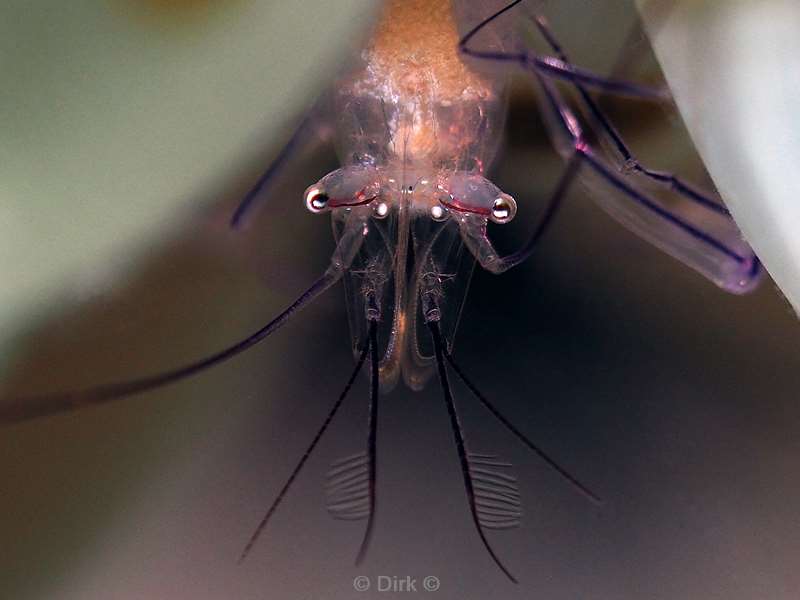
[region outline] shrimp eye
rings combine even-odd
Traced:
[[[440,204],[436,204],[431,207],[430,212],[430,216],[434,221],[439,222],[444,221],[447,217],[447,210]]]
[[[387,203],[382,201],[378,201],[380,202],[375,203],[373,208],[374,216],[379,219],[383,219],[388,215],[389,211],[389,207]]]
[[[493,201],[491,212],[491,221],[501,224],[507,223],[513,219],[516,213],[517,208],[515,200],[509,194],[502,194]]]
[[[329,196],[319,187],[313,186],[307,190],[305,196],[306,207],[313,213],[319,213],[324,211],[328,208]]]

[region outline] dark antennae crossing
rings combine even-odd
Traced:
[[[516,579],[500,560],[494,551],[484,533],[479,512],[479,508],[476,499],[476,490],[472,475],[463,432],[449,383],[446,368],[444,347],[438,322],[429,320],[428,325],[432,335],[439,377],[445,402],[448,412],[461,466],[462,474],[471,514],[474,525],[483,544],[489,554],[499,568],[514,583],[519,583]]]
[[[377,330],[376,321],[371,321],[369,333],[370,361],[371,365],[370,390],[369,427],[367,448],[368,460],[368,491],[369,509],[367,525],[364,534],[356,559],[356,565],[360,565],[366,554],[372,535],[375,515],[376,501],[376,471],[377,429],[379,386],[379,364],[380,360],[377,343]]]
[[[445,348],[444,356],[458,376],[472,393],[491,414],[525,445],[554,470],[577,491],[594,504],[602,504],[602,500],[586,486],[529,439],[504,416],[477,388],[468,378],[455,362],[451,354]]]
[[[244,548],[238,560],[239,565],[247,557],[288,491],[325,432],[344,401],[362,368],[367,357],[368,352],[374,345],[373,340],[375,336],[375,326],[373,322],[370,329],[370,335],[361,352],[356,365],[341,394],[330,410],[326,418],[315,436],[289,477],[285,484],[254,531]]]
[[[207,357],[175,369],[137,379],[101,385],[87,389],[54,394],[18,398],[8,403],[0,404],[0,423],[7,424],[58,413],[90,405],[100,404],[164,386],[185,379],[234,357],[262,341],[285,324],[292,315],[310,303],[337,281],[337,276],[326,272],[304,292],[287,308],[263,327],[239,342]]]

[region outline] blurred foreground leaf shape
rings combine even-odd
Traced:
[[[124,272],[191,213],[199,198],[208,199],[208,185],[272,142],[281,143],[288,135],[287,125],[325,84],[348,46],[372,14],[374,0],[304,0],[300,2],[183,0],[177,3],[161,0],[79,0],[75,2],[8,0],[0,6],[0,329],[0,358],[7,359],[16,339],[54,308],[69,302],[82,287],[101,284]]]
[[[789,0],[636,0],[644,17],[650,37],[684,120],[713,179],[744,234],[796,311],[800,313],[800,1]]]
[[[288,135],[286,125],[328,80],[353,35],[371,15],[376,0],[277,2],[262,0],[129,0],[72,2],[9,0],[0,5],[0,359],[6,359],[18,335],[35,326],[38,319],[90,288],[121,274],[195,208],[199,198],[207,199],[209,185],[275,139],[277,143]],[[793,0],[635,0],[644,10],[649,32],[682,113],[711,174],[746,235],[796,309],[800,306],[800,115],[800,4]]]

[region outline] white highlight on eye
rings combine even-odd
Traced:
[[[447,214],[445,210],[442,206],[437,204],[431,207],[430,213],[433,220],[438,221],[444,220]]]
[[[325,211],[328,205],[329,198],[319,186],[313,186],[307,190],[305,196],[306,206],[310,212],[319,213]]]
[[[387,216],[389,211],[388,203],[384,202],[380,202],[375,205],[374,212],[375,216],[379,218],[383,218]]]
[[[491,212],[491,217],[492,221],[502,224],[506,223],[512,220],[516,214],[517,207],[514,198],[507,194],[503,193],[494,200]]]

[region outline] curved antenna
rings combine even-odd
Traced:
[[[263,531],[303,467],[327,429],[345,399],[362,368],[370,348],[375,346],[373,342],[375,326],[373,322],[368,339],[365,343],[356,365],[341,394],[330,410],[325,420],[279,493],[254,531],[245,546],[236,564],[241,564],[249,554]]]
[[[280,151],[254,185],[244,196],[240,201],[229,223],[230,227],[234,229],[240,229],[261,198],[264,191],[274,183],[274,179],[285,165],[291,156],[297,152],[300,146],[304,146],[309,141],[311,125],[314,116],[313,112],[304,117],[286,144]]]
[[[602,500],[592,491],[529,439],[504,416],[477,388],[468,378],[455,362],[451,354],[445,348],[444,356],[459,377],[472,393],[491,414],[525,445],[557,473],[578,492],[594,504],[598,505],[602,504]]]
[[[225,361],[237,355],[260,342],[284,325],[294,313],[306,306],[334,284],[339,278],[340,272],[329,270],[306,290],[287,308],[266,325],[239,342],[207,357],[172,370],[132,380],[106,384],[85,389],[54,394],[17,398],[8,403],[0,405],[0,424],[7,424],[58,413],[90,405],[100,404],[160,387],[182,380]]]
[[[509,580],[516,584],[518,581],[504,565],[494,551],[484,533],[476,500],[475,486],[472,476],[464,438],[463,432],[449,384],[444,357],[443,343],[438,321],[429,321],[428,325],[432,334],[436,359],[440,381],[445,402],[448,412],[461,466],[462,474],[473,523],[484,546],[490,556],[501,571],[507,576]]]
[[[371,385],[370,390],[369,428],[367,449],[368,461],[368,488],[369,510],[367,525],[364,534],[356,559],[355,564],[360,565],[366,554],[372,536],[376,504],[376,476],[377,424],[379,389],[379,372],[380,360],[377,342],[377,330],[376,321],[371,321],[369,332],[370,362],[370,381]]]

